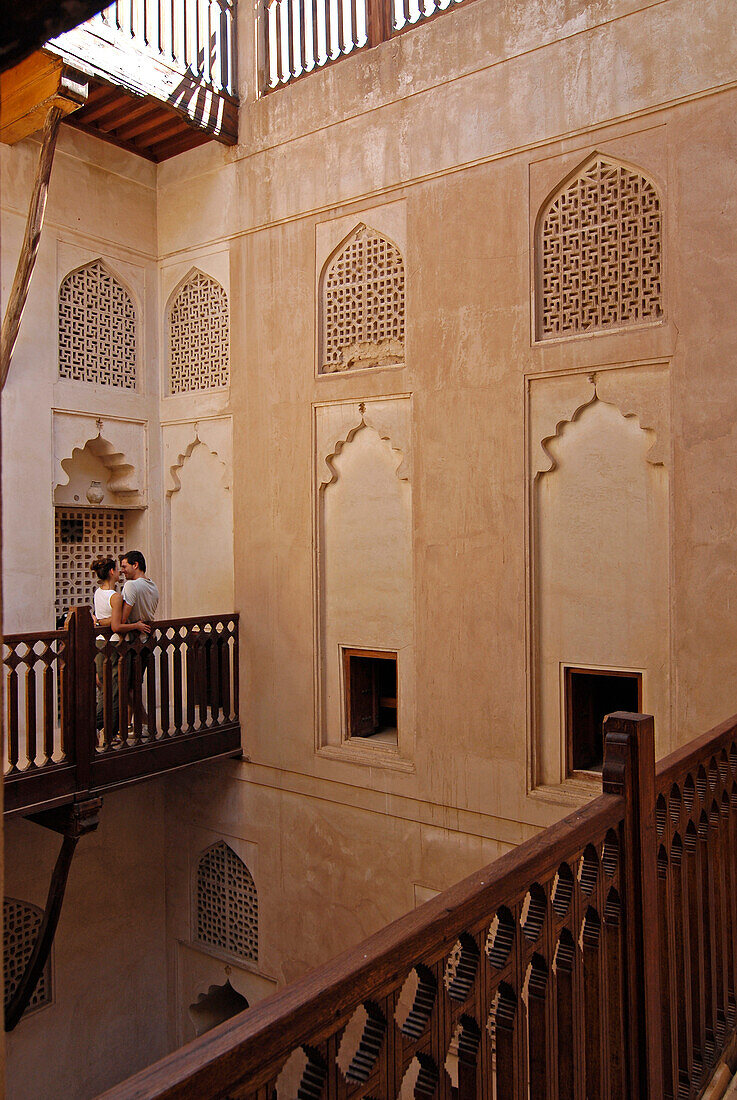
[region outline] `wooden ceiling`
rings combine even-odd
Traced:
[[[90,80],[87,103],[65,119],[67,124],[155,162],[159,162],[212,140],[212,135],[194,128],[174,109],[150,97],[138,97],[99,81]]]

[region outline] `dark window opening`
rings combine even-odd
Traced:
[[[345,649],[344,662],[346,693],[347,733],[349,738],[374,738],[379,741],[397,744],[397,654],[393,653],[367,650]]]
[[[565,683],[568,763],[568,773],[578,771],[601,771],[603,764],[603,737],[602,726],[605,716],[615,711],[642,712],[642,678],[640,673],[632,672],[604,671],[576,668],[565,668]]]

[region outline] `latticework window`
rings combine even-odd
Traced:
[[[44,911],[30,903],[7,897],[4,900],[4,957],[5,1005],[9,1003],[22,977],[33,950]],[[51,979],[51,965],[49,960],[43,969],[26,1011],[28,1013],[50,1003],[52,998]]]
[[[130,389],[136,388],[136,313],[131,297],[100,260],[68,274],[61,285],[59,296],[59,375],[63,378]]]
[[[562,336],[655,320],[662,316],[661,254],[661,204],[653,183],[629,168],[598,157],[589,163],[549,202],[539,222],[538,245],[539,285],[538,337]]]
[[[169,322],[170,344],[170,389],[172,394],[223,387],[229,385],[229,320],[227,295],[221,285],[197,270],[188,278],[179,291],[170,310]]]
[[[94,589],[100,583],[91,571],[91,561],[102,553],[118,559],[125,551],[125,514],[122,510],[100,509],[78,509],[57,507],[55,517],[55,600],[57,616],[74,606],[92,605]]]
[[[196,892],[195,941],[254,962],[258,959],[258,900],[254,881],[247,867],[227,844],[221,841],[206,850],[200,858],[197,869]]]
[[[405,309],[405,280],[403,259],[399,250],[391,241],[364,225],[360,225],[351,235],[337,255],[330,261],[323,275],[320,372],[325,373],[378,366],[401,365],[404,360]]]

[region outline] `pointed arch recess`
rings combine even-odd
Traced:
[[[171,394],[221,388],[229,386],[230,348],[229,317],[229,303],[226,291],[218,281],[198,268],[193,266],[175,288],[169,300],[167,311],[169,358],[169,390]]]
[[[554,472],[559,465],[551,447],[569,428],[579,420],[586,410],[598,403],[609,406],[619,412],[623,419],[634,421],[639,428],[652,441],[645,458],[652,465],[663,465],[662,453],[657,446],[658,441],[655,429],[642,424],[639,415],[633,411],[625,411],[615,402],[602,400],[598,395],[595,382],[593,382],[593,392],[587,400],[576,406],[571,415],[558,421],[552,434],[546,436],[540,440],[540,446],[545,456],[545,465],[537,468],[533,475],[533,481],[537,481],[546,474]]]
[[[258,961],[258,895],[252,875],[245,863],[225,841],[220,840],[206,848],[198,857],[195,880],[195,905],[193,937],[196,942],[226,953],[254,962]]]
[[[537,339],[576,335],[614,327],[656,321],[663,316],[662,277],[662,203],[655,183],[637,168],[595,151],[578,166],[543,204],[536,222]]]
[[[59,287],[58,306],[59,378],[135,390],[137,383],[137,315],[133,295],[105,261],[99,258],[72,270],[63,279]]]
[[[363,429],[373,430],[379,437],[381,441],[389,444],[396,464],[395,471],[398,480],[409,481],[409,473],[405,466],[404,455],[402,451],[393,444],[389,434],[376,425],[367,420],[365,412],[361,417],[360,422],[350,429],[345,436],[334,443],[331,452],[324,457],[324,471],[319,487],[322,492],[339,477],[334,461],[344,448]]]
[[[324,266],[320,280],[320,374],[384,366],[402,366],[404,361],[405,309],[405,273],[403,256],[398,246],[389,238],[360,221],[330,255]]]

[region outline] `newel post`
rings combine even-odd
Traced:
[[[66,624],[69,634],[69,655],[71,667],[67,675],[69,707],[68,712],[72,730],[77,776],[77,791],[89,790],[91,766],[96,747],[96,702],[94,657],[95,653],[94,625],[89,607],[75,607],[71,611]]]
[[[391,0],[367,0],[366,15],[366,27],[369,49],[391,38],[392,30],[392,11]]]
[[[616,712],[604,719],[603,792],[621,795],[625,800],[624,845],[622,871],[624,882],[624,963],[626,978],[625,1020],[628,1039],[628,1057],[631,1096],[650,1100],[663,1095],[659,931],[657,915],[657,855],[654,730],[652,715]]]

